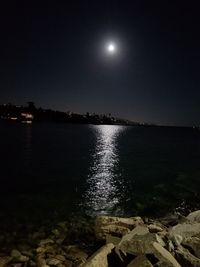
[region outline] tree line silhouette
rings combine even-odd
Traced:
[[[10,103],[6,104],[0,105],[0,118],[8,120],[12,119],[18,121],[23,121],[26,114],[32,116],[32,121],[41,122],[62,122],[71,123],[94,124],[107,124],[134,125],[138,125],[138,123],[123,119],[113,117],[110,113],[108,115],[102,114],[91,113],[87,112],[86,114],[81,114],[70,112],[72,111],[64,112],[50,109],[36,108],[35,103],[31,101],[25,106],[18,106]]]

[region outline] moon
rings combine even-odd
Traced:
[[[116,53],[117,51],[117,47],[115,43],[113,42],[108,42],[106,46],[106,49],[107,53],[111,55]]]

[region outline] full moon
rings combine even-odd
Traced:
[[[106,47],[106,51],[110,54],[114,54],[116,51],[116,44],[112,42],[109,42]]]

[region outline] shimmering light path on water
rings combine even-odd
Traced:
[[[113,209],[118,202],[116,180],[117,176],[115,170],[118,160],[117,139],[121,131],[122,131],[126,128],[121,126],[105,125],[91,127],[95,130],[97,138],[95,150],[92,156],[93,160],[92,165],[90,169],[90,173],[87,180],[88,188],[85,195],[85,198],[89,207],[89,210],[93,213],[106,213]]]

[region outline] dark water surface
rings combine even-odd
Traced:
[[[157,216],[173,210],[195,209],[200,207],[200,133],[191,128],[149,127],[135,127],[100,125],[80,125],[41,123],[29,125],[14,123],[0,122],[0,165],[1,169],[0,176],[0,224],[24,222],[39,223],[49,220],[53,222],[65,219],[72,216],[80,216],[102,214],[120,215],[124,216],[145,215]]]

